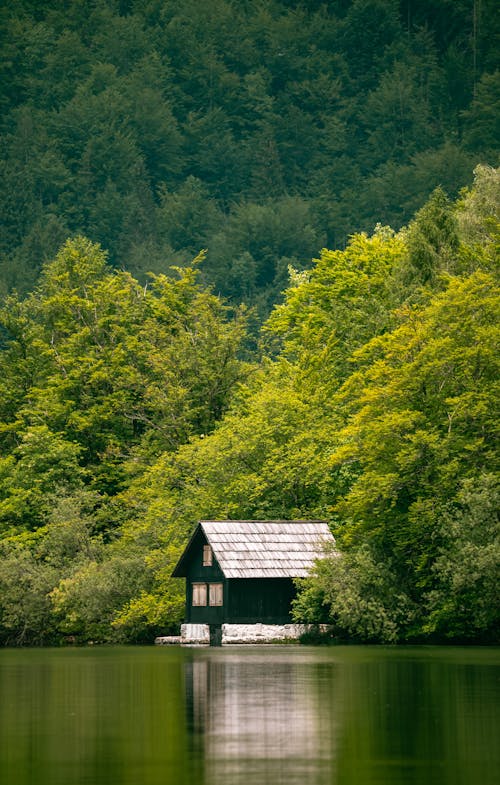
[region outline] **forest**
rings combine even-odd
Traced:
[[[344,249],[351,233],[371,230],[379,222],[399,231],[439,185],[453,199],[471,180],[477,162],[498,166],[500,80],[498,62],[500,25],[496,0],[307,0],[20,0],[10,0],[0,6],[0,294],[32,291],[43,263],[51,260],[68,237],[83,235],[107,249],[111,266],[126,269],[144,284],[147,272],[167,273],[170,264],[184,266],[204,248],[208,251],[200,269],[201,280],[230,301],[252,303],[261,319],[265,318],[287,284],[288,265],[303,270],[322,247]]]
[[[184,586],[170,575],[199,518],[325,518],[334,533],[341,556],[325,553],[310,578],[300,581],[293,614],[297,621],[332,623],[336,639],[366,642],[498,642],[500,629],[498,424],[499,420],[499,231],[500,221],[498,16],[491,0],[288,2],[284,0],[141,0],[12,1],[0,9],[1,174],[0,306],[0,643],[6,646],[96,642],[151,642],[156,634],[174,632],[183,616]]]

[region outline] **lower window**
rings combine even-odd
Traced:
[[[209,606],[223,606],[223,583],[209,583]]]
[[[206,606],[208,601],[208,606],[223,606],[223,583],[212,583],[208,584],[204,583],[192,583],[192,606]]]
[[[192,606],[207,606],[207,583],[193,583],[192,588]]]

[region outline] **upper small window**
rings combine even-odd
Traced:
[[[212,566],[212,550],[210,545],[207,544],[203,546],[203,566]]]

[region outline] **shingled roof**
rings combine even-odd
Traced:
[[[212,549],[218,563],[226,578],[245,578],[306,577],[314,563],[315,559],[321,556],[325,544],[335,542],[325,521],[229,521],[200,521],[199,525]],[[174,573],[178,573],[180,562]]]

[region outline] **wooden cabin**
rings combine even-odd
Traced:
[[[316,558],[322,556],[324,545],[335,542],[325,521],[233,521],[200,521],[172,575],[186,578],[186,623],[191,624],[263,624],[278,625],[291,623],[291,603],[296,593],[293,579],[307,576]]]

